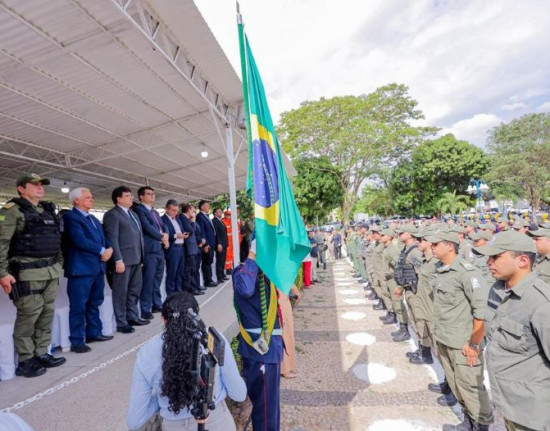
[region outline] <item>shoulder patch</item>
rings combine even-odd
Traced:
[[[422,260],[415,257],[414,257],[411,262],[413,266],[418,267],[420,267],[422,264],[423,263]]]
[[[482,288],[482,285],[477,277],[471,277],[470,281],[471,281],[472,286],[473,290],[476,290]]]
[[[9,202],[5,204],[2,208],[8,210],[14,206],[16,204],[13,202]]]
[[[461,261],[461,265],[468,271],[472,271],[476,269],[476,267],[470,263],[466,261]]]

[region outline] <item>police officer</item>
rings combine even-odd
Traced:
[[[535,247],[531,240],[523,234],[513,231],[498,234],[493,243],[475,249],[487,257],[492,275],[499,280],[493,285],[488,305],[494,309],[494,316],[488,325],[487,363],[493,400],[497,409],[503,416],[507,430],[546,430],[550,428],[550,286],[541,280],[532,269],[535,258]]]
[[[253,406],[252,417],[253,431],[278,431],[280,427],[280,364],[283,359],[283,349],[282,332],[279,322],[277,307],[278,307],[276,288],[260,270],[255,260],[256,254],[256,246],[253,233],[248,259],[234,270],[232,275],[234,292],[234,302],[239,322],[240,330],[238,352],[243,358],[243,376],[246,382],[249,397]]]
[[[529,230],[530,223],[528,221],[519,219],[516,221],[515,221],[512,227],[515,230],[521,233],[527,233]]]
[[[51,341],[51,327],[54,314],[54,302],[62,269],[60,249],[61,241],[59,219],[53,203],[41,201],[45,194],[44,185],[49,185],[50,181],[34,173],[29,173],[19,177],[16,184],[19,197],[11,200],[0,210],[0,284],[12,300],[17,312],[13,335],[15,348],[19,359],[16,376],[35,377],[45,374],[47,368],[57,367],[66,362],[65,358],[52,356],[47,352]]]
[[[367,298],[372,300],[377,299],[376,291],[374,289],[374,285],[372,273],[373,273],[373,256],[374,248],[376,244],[373,238],[373,233],[370,229],[366,234],[365,238],[367,245],[365,252],[365,270],[367,277],[368,288],[367,289]]]
[[[545,282],[550,284],[550,229],[541,227],[537,230],[527,232],[528,235],[533,238],[535,247],[538,254],[534,267],[534,271],[537,273],[538,277]]]
[[[400,252],[400,246],[392,242],[397,233],[391,229],[383,229],[381,232],[381,242],[384,246],[383,257],[383,276],[382,293],[385,304],[390,303],[393,311],[389,311],[386,316],[381,317],[380,320],[385,324],[394,324],[397,320],[401,324],[404,319],[406,320],[406,311],[402,302],[396,297],[395,292],[397,285],[394,279],[394,273],[398,260]]]
[[[455,232],[441,230],[425,238],[432,243],[432,253],[440,261],[436,266],[436,274],[434,291],[434,329],[440,361],[443,367],[449,386],[464,410],[464,421],[456,426],[444,424],[443,431],[468,431],[473,430],[486,431],[493,418],[488,393],[483,384],[483,354],[481,347],[485,331],[485,318],[487,305],[488,287],[481,272],[472,264],[461,259],[458,255],[459,240]]]
[[[395,273],[395,280],[401,289],[397,292],[400,297],[405,290],[405,296],[409,308],[412,325],[414,330],[418,335],[418,330],[416,320],[416,316],[419,312],[419,300],[417,296],[418,274],[423,258],[422,253],[418,248],[416,239],[413,235],[419,231],[411,224],[405,224],[399,231],[399,240],[403,243],[404,247],[400,254]],[[423,355],[418,357],[417,361],[422,359],[424,363],[433,363],[430,348],[422,350]],[[406,324],[401,327],[401,332],[395,336],[401,340],[406,340],[411,339]]]
[[[463,259],[471,262],[473,259],[472,248],[472,244],[469,238],[467,237],[466,232],[467,232],[466,228],[458,225],[454,225],[451,229],[451,231],[456,232],[460,242],[459,245],[459,256]]]
[[[373,310],[387,310],[387,315],[379,317],[381,320],[386,319],[391,319],[392,323],[396,321],[395,315],[387,287],[385,278],[384,265],[384,254],[385,246],[382,240],[382,235],[380,230],[375,230],[373,236],[377,243],[374,249],[373,256],[373,264],[375,285],[375,289],[380,299],[378,303],[373,306]]]
[[[488,257],[476,252],[473,248],[472,253],[473,259],[472,264],[478,268],[482,273],[485,279],[488,286],[490,286],[496,281],[490,272],[487,263]],[[480,231],[472,235],[472,239],[474,243],[474,247],[480,247],[486,245],[494,238],[490,231],[486,230],[487,231]]]

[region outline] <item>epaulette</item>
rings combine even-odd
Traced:
[[[533,284],[533,285],[546,299],[550,301],[550,285],[540,279],[536,279]]]
[[[461,263],[462,266],[468,271],[472,271],[476,269],[476,267],[470,263],[466,261],[462,260]]]
[[[14,206],[16,204],[13,202],[9,202],[5,204],[2,208],[3,209],[8,210]]]

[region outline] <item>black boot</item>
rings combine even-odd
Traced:
[[[367,297],[367,299],[372,300],[378,300],[378,297],[375,291],[372,291]]]
[[[387,325],[391,324],[396,323],[397,320],[396,315],[394,312],[388,312],[387,315],[380,319],[383,323]]]
[[[27,360],[20,362],[16,370],[16,376],[23,376],[28,378],[40,376],[46,373],[46,369],[47,368],[43,367],[34,357]]]
[[[472,424],[472,430],[475,431],[488,431],[489,429],[489,425],[484,425],[476,422],[470,418],[470,420]]]
[[[41,365],[46,368],[53,368],[61,365],[65,363],[66,359],[63,357],[55,357],[51,355],[46,353],[46,354],[39,356],[36,357],[37,362]]]
[[[386,310],[386,308],[382,300],[380,300],[380,298],[378,303],[373,305],[373,309],[376,310]]]
[[[441,383],[432,383],[428,384],[428,390],[432,392],[443,394],[447,394],[451,393],[451,390],[446,379]]]
[[[460,424],[456,425],[444,424],[442,428],[443,430],[444,431],[473,431],[473,425],[471,420],[469,416],[465,411],[464,413],[464,418],[462,422]]]
[[[415,351],[409,352],[407,352],[405,356],[408,358],[411,358],[420,355],[421,351],[421,347],[418,347]]]
[[[326,270],[327,269],[326,262],[324,262],[323,265],[323,270]]]
[[[456,405],[457,401],[457,400],[453,393],[449,392],[448,394],[445,394],[441,396],[437,399],[437,403],[442,406],[449,407]]]
[[[401,333],[401,324],[400,324],[397,330],[390,333],[391,336],[393,337]]]
[[[408,340],[411,338],[409,333],[408,330],[407,324],[400,324],[400,331],[392,338],[394,342],[400,342]]]
[[[409,361],[414,364],[433,364],[433,358],[431,354],[431,350],[430,347],[422,346],[421,347],[421,353],[417,356],[410,358]]]

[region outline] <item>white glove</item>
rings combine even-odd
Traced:
[[[254,253],[255,255],[256,253],[256,239],[255,239],[251,241],[250,248],[250,252]]]

